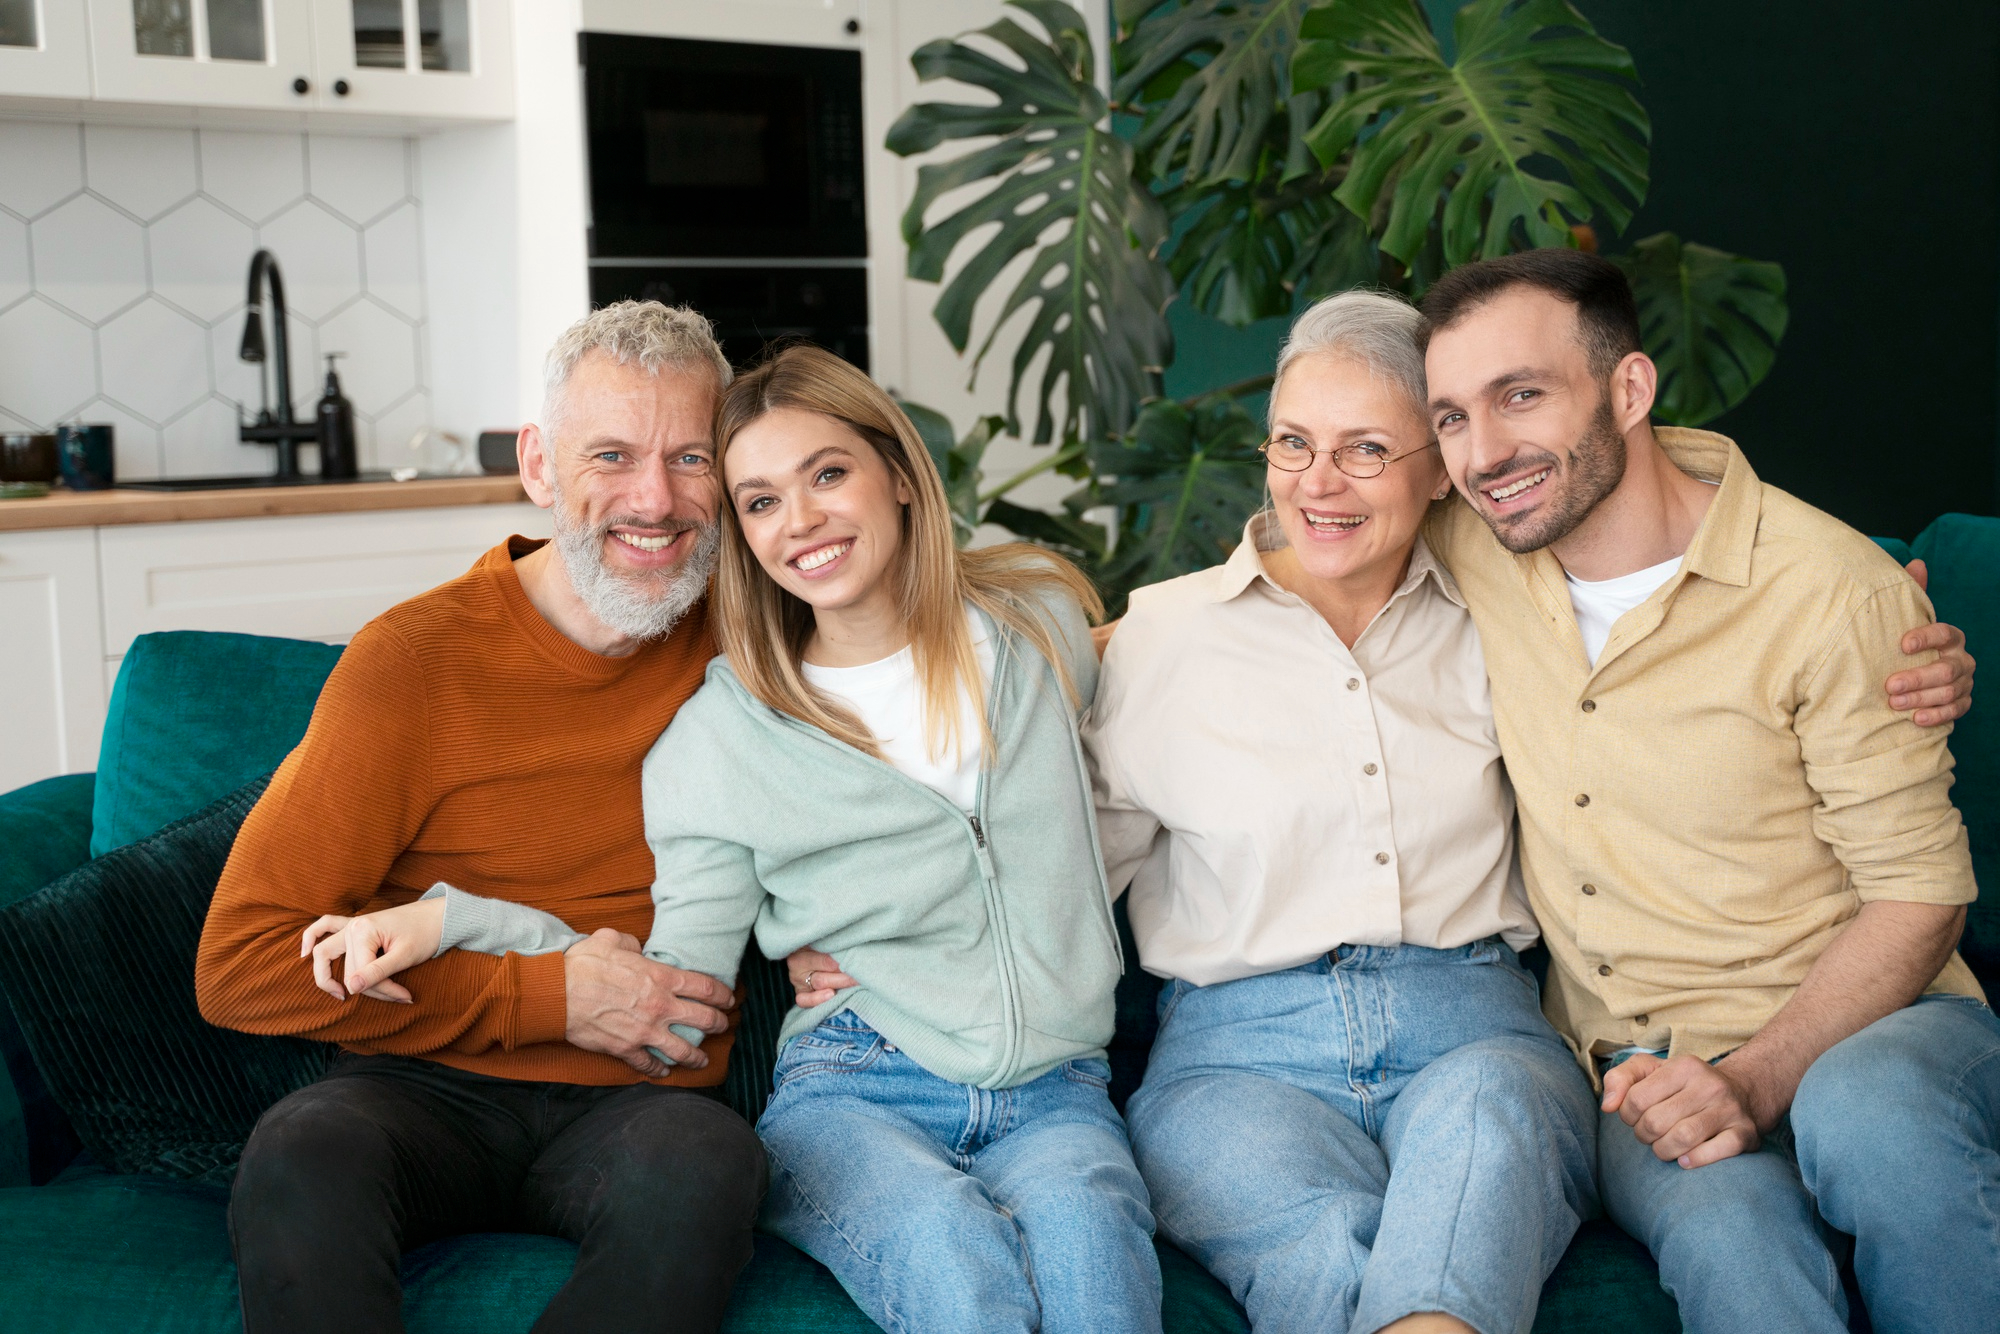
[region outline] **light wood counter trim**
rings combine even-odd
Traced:
[[[176,492],[116,489],[92,492],[57,491],[38,499],[0,500],[0,532],[255,517],[429,508],[446,506],[519,503],[527,500],[516,475],[417,479],[402,483],[382,481],[279,487]]]

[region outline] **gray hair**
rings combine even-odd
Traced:
[[[603,306],[571,325],[557,340],[546,357],[544,371],[545,393],[541,425],[552,436],[563,411],[568,382],[580,361],[591,351],[601,351],[622,365],[636,365],[651,375],[667,368],[709,372],[714,376],[718,393],[732,381],[733,373],[715,338],[711,322],[688,306],[670,307],[660,302],[626,300]]]
[[[1290,329],[1278,357],[1271,396],[1274,405],[1278,387],[1290,367],[1303,356],[1332,352],[1361,360],[1377,376],[1387,380],[1407,395],[1421,417],[1427,408],[1427,387],[1423,354],[1416,342],[1424,317],[1403,298],[1382,290],[1353,290],[1322,298],[1299,316]]]

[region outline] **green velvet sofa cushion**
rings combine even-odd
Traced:
[[[90,843],[91,854],[99,856],[144,837],[276,768],[303,735],[320,691],[342,649],[337,646],[297,640],[212,632],[167,632],[136,638],[122,662],[110,701],[100,751]]]
[[[210,1334],[241,1329],[226,1224],[226,1193],[218,1186],[81,1169],[46,1188],[0,1190],[0,1257],[35,1256],[35,1264],[0,1264],[0,1305],[9,1334],[110,1334],[142,1329],[162,1334]],[[526,1331],[572,1269],[576,1247],[556,1238],[510,1234],[474,1234],[446,1239],[409,1254],[403,1262],[405,1320],[410,1334],[512,1334]],[[875,1334],[875,1326],[851,1303],[828,1270],[776,1238],[758,1236],[755,1257],[737,1287],[723,1326],[724,1334]],[[1248,1326],[1224,1289],[1178,1250],[1162,1247],[1167,1334],[1245,1334]]]
[[[0,1264],[0,1309],[12,1334],[107,1334],[143,1329],[165,1334],[212,1334],[240,1328],[225,1219],[226,1193],[217,1186],[80,1169],[47,1188],[0,1190],[0,1256],[36,1256],[36,1264]],[[406,1324],[412,1334],[510,1334],[526,1330],[570,1272],[576,1248],[559,1239],[513,1234],[475,1234],[447,1239],[412,1253],[403,1260]],[[1587,1224],[1545,1289],[1534,1334],[1677,1334],[1680,1320],[1642,1247],[1606,1222]],[[874,1327],[847,1298],[827,1270],[779,1240],[759,1235],[755,1257],[739,1283],[723,1326],[725,1334],[874,1334]],[[1161,1246],[1166,1334],[1245,1334],[1248,1325],[1226,1291],[1179,1250]]]
[[[94,776],[83,774],[52,778],[0,795],[0,907],[28,896],[87,861]],[[10,1007],[0,1001],[0,1187],[42,1183],[50,1178],[73,1157],[79,1143],[35,1066]]]
[[[1930,594],[1941,618],[1964,629],[1970,654],[1988,666],[1983,699],[1976,697],[1973,709],[1955,724],[1950,746],[1956,765],[1953,798],[1965,819],[1980,896],[1970,910],[1960,951],[1991,991],[2000,989],[2000,701],[1992,698],[1993,665],[2000,664],[2000,518],[1948,513],[1934,521],[1912,544],[1912,554],[1928,562]]]
[[[96,1162],[120,1171],[217,1180],[231,1173],[242,1144],[264,1108],[322,1073],[333,1049],[325,1044],[244,1034],[213,1027],[200,1016],[195,999],[193,963],[209,901],[240,826],[269,780],[261,777],[194,815],[77,869],[38,893],[0,909],[0,981],[40,1073]]]

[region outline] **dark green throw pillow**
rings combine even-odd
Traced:
[[[268,782],[267,774],[159,833],[90,862],[35,894],[0,909],[0,982],[47,1088],[94,1159],[113,1170],[209,1180],[227,1179],[256,1120],[270,1104],[321,1075],[335,1049],[327,1044],[238,1033],[209,1025],[197,1011],[193,966],[206,912],[238,830]]]
[[[275,768],[302,738],[321,690],[342,648],[317,642],[217,632],[178,631],[143,635],[134,641],[123,660],[108,707],[97,769],[90,851],[94,857],[144,838]]]

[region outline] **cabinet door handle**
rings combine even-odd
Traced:
[[[350,85],[346,79],[339,79],[334,82],[333,86],[333,90],[337,96],[344,97],[348,96],[350,92]]]
[[[305,77],[298,77],[293,80],[291,87],[295,94],[303,96],[309,93],[311,88],[310,82]]]

